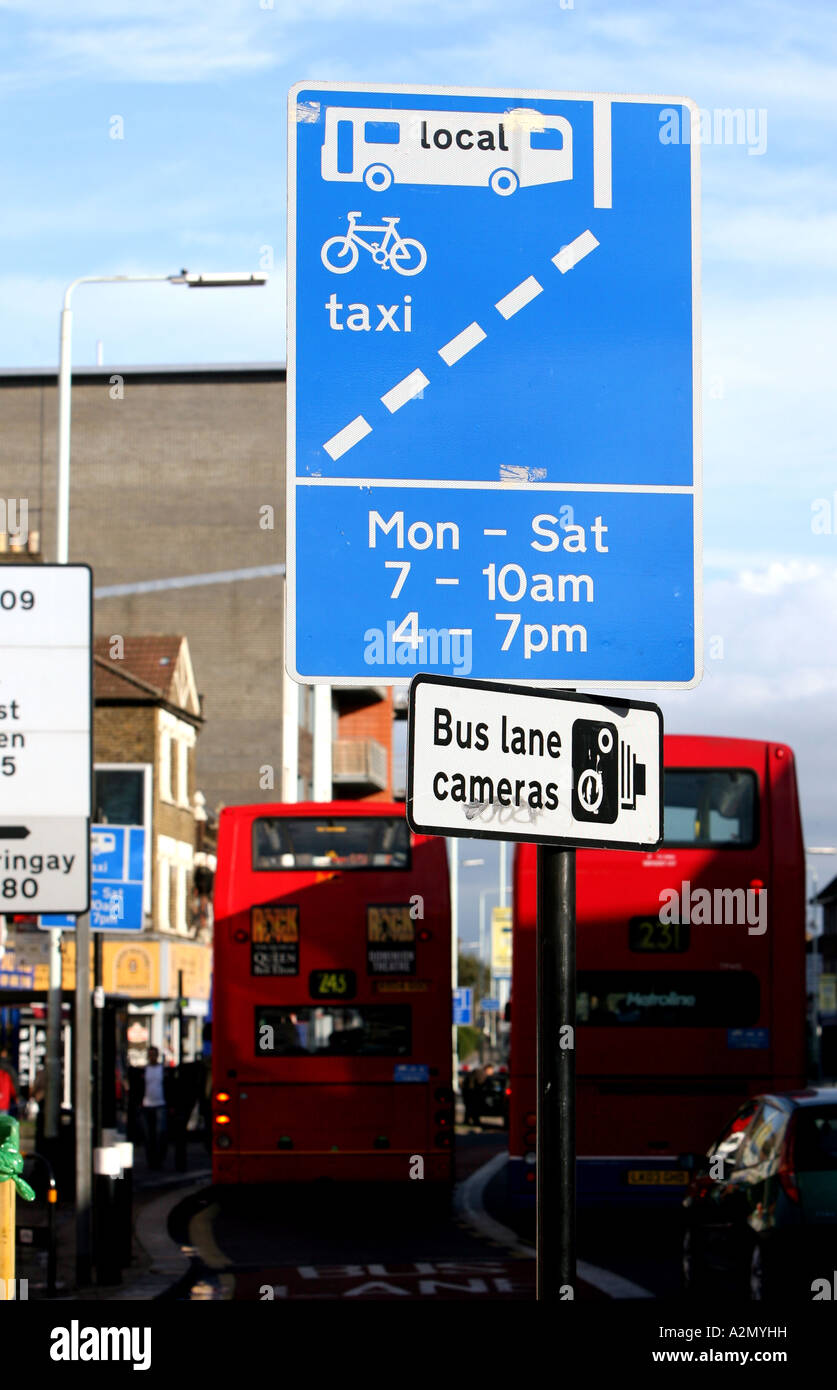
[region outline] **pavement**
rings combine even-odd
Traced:
[[[169,1151],[166,1164],[159,1170],[149,1170],[143,1151],[135,1146],[133,1177],[133,1231],[131,1263],[123,1269],[121,1283],[93,1283],[80,1288],[76,1282],[76,1234],[75,1207],[70,1194],[63,1201],[60,1186],[56,1217],[56,1298],[76,1301],[152,1299],[159,1297],[189,1270],[191,1256],[188,1248],[171,1238],[168,1228],[170,1212],[186,1198],[211,1183],[211,1163],[205,1146],[197,1139],[187,1145],[185,1169],[175,1171],[173,1151]],[[17,1198],[16,1222],[18,1228],[16,1277],[28,1280],[29,1299],[47,1299],[46,1204],[37,1166],[31,1176],[27,1165],[26,1176],[39,1194],[32,1204]]]

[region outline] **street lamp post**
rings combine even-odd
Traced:
[[[76,1275],[78,1284],[89,1284],[92,1266],[91,1200],[92,1196],[91,1148],[91,1003],[89,949],[90,945],[89,913],[78,916],[75,930],[76,962],[74,1026],[74,1071],[76,1239]],[[60,321],[58,388],[58,443],[56,539],[56,559],[59,564],[69,563],[71,399],[72,314],[71,301],[74,290],[81,284],[161,283],[166,282],[194,288],[214,288],[264,286],[268,277],[261,273],[231,272],[206,275],[185,270],[173,275],[97,275],[78,277],[66,288]],[[50,968],[48,1003],[46,1135],[56,1136],[58,1129],[59,1036],[61,1013],[61,973],[60,932],[50,930]]]
[[[488,933],[488,949],[486,954],[484,945],[485,911],[485,901],[487,897],[495,897],[499,896],[502,904],[502,893],[498,894],[498,889],[485,889],[480,892],[480,962],[481,970],[485,965],[487,976],[487,996],[491,998],[493,981],[492,970],[492,956],[493,936],[490,929]],[[494,1025],[494,1015],[490,1013],[488,1021],[488,1033],[490,1045],[496,1047],[496,1039]],[[483,1039],[485,1035],[484,1028],[481,1032],[480,1052],[482,1057],[484,1049]],[[485,958],[487,953],[487,963]]]
[[[448,842],[450,847],[450,861],[449,876],[451,908],[450,912],[451,930],[451,983],[452,991],[458,987],[459,921],[459,868],[458,837],[451,837]],[[458,1090],[458,1040],[457,1025],[452,1022],[452,1090]],[[462,867],[472,867],[482,865],[485,861],[480,858],[462,860]]]

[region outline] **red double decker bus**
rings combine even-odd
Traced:
[[[654,853],[578,850],[577,855],[577,1133],[579,1197],[681,1194],[688,1175],[676,1162],[680,1153],[705,1151],[742,1098],[761,1092],[789,1090],[805,1083],[805,865],[793,754],[786,745],[739,739],[669,735],[664,738],[665,810],[663,846]],[[510,1183],[514,1199],[534,1198],[536,1071],[535,1007],[536,849],[519,845],[514,868],[513,987],[511,1010]]]
[[[437,1186],[452,1182],[454,1116],[451,1083],[451,964],[449,888],[444,840],[410,835],[402,806],[379,803],[255,805],[223,809],[220,818],[215,898],[213,1037],[213,1179],[218,1184],[308,1180],[319,1178],[395,1182],[420,1177]]]

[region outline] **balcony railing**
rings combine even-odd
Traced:
[[[334,784],[344,786],[349,784],[383,791],[387,786],[387,749],[375,740],[340,739],[333,742],[333,767],[332,774]]]

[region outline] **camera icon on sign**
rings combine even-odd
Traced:
[[[616,726],[608,722],[580,719],[574,721],[572,729],[572,813],[575,820],[611,824],[617,820],[620,809],[635,810],[638,796],[646,794],[646,765],[638,761],[629,744],[620,739]]]

